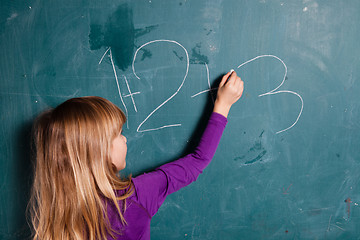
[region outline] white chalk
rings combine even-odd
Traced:
[[[235,71],[234,69],[231,69],[230,72],[231,73]]]

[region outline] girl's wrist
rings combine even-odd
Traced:
[[[213,111],[214,112],[218,113],[222,115],[227,118],[229,112],[231,107],[231,105],[226,104],[222,103],[217,100],[216,99]]]

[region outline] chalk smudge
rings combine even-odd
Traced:
[[[112,51],[114,62],[121,70],[126,70],[131,64],[131,59],[133,55],[135,46],[134,44],[135,36],[135,31],[133,21],[133,16],[132,11],[127,4],[121,4],[112,15],[108,17],[107,21],[104,26],[100,24],[96,24],[94,23],[90,25],[90,29],[89,40],[91,50],[97,50],[104,46],[107,50],[110,47]]]
[[[246,154],[235,158],[234,161],[237,161],[246,159],[248,155],[253,155],[253,153],[257,153],[257,155],[256,157],[246,161],[242,164],[246,165],[253,164],[257,162],[261,162],[263,161],[263,157],[266,155],[267,151],[262,145],[262,138],[264,133],[264,129],[259,136],[259,138],[254,144],[248,151]]]
[[[316,216],[321,214],[322,213],[322,209],[318,208],[314,209],[312,209],[308,211],[307,212],[308,215],[311,216]]]
[[[89,39],[90,49],[93,50],[97,50],[101,48],[104,44],[104,33],[103,26],[99,24],[91,24],[90,27]]]
[[[263,151],[255,158],[249,161],[246,161],[245,164],[247,164],[245,165],[254,163],[259,160],[261,161],[262,157],[268,152],[265,150]]]
[[[115,65],[124,71],[131,65],[133,56],[135,51],[135,39],[149,33],[158,27],[158,25],[148,26],[144,28],[135,29],[133,21],[133,13],[131,8],[126,4],[121,4],[114,13],[109,16],[105,24],[92,23],[90,26],[89,41],[91,51],[92,50],[98,50],[104,47],[107,49],[111,48]],[[146,58],[151,58],[152,54],[143,48],[144,53],[142,57],[142,61]]]
[[[207,31],[206,35],[209,36],[212,32],[213,34],[213,30],[211,29],[204,28],[205,31]]]
[[[144,61],[146,58],[151,59],[152,55],[151,51],[148,50],[143,48],[143,49],[140,50],[143,52],[142,57],[140,61]]]
[[[147,34],[156,29],[159,25],[151,25],[153,26],[148,26],[144,28],[140,28],[135,30],[135,37],[137,38]]]
[[[201,43],[198,43],[193,49],[192,47],[191,54],[190,63],[193,64],[204,64],[204,63],[208,64],[209,62],[209,61],[208,57],[202,54],[201,53]]]
[[[184,57],[180,56],[179,55],[174,49],[173,52],[177,58],[181,61],[183,61]]]
[[[16,13],[12,13],[10,17],[7,18],[7,22],[9,22],[16,18],[17,16],[18,18],[18,14]]]

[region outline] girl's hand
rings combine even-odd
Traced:
[[[228,116],[229,111],[231,107],[242,95],[244,87],[244,84],[242,80],[237,75],[235,71],[232,71],[223,76],[218,88],[216,101],[215,102],[214,110],[213,111],[218,113],[226,117]]]

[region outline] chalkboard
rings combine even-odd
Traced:
[[[102,96],[112,101],[125,111],[129,119],[123,131],[128,140],[127,168],[122,174],[136,175],[182,156],[193,148],[205,125],[212,108],[219,76],[234,68],[246,84],[242,99],[231,108],[227,127],[213,161],[195,183],[169,196],[152,221],[151,230],[152,239],[356,239],[360,237],[360,120],[360,13],[360,1],[310,0],[295,1],[281,0],[178,0],[174,1],[144,0],[131,1],[111,0],[84,1],[76,0],[34,1],[6,0],[1,2],[0,17],[0,84],[1,114],[0,143],[0,239],[26,239],[30,234],[25,215],[31,181],[31,166],[30,129],[35,116],[45,109],[54,106],[71,97],[90,95]]]

